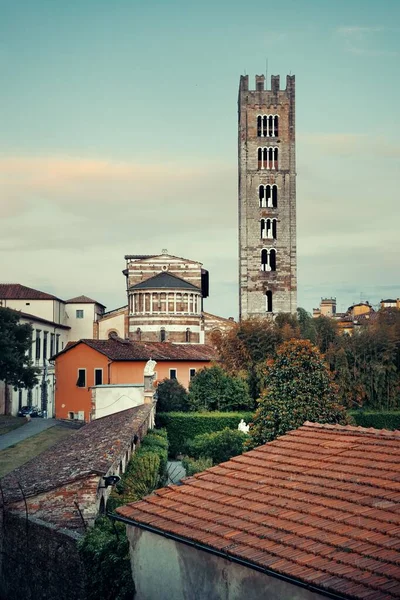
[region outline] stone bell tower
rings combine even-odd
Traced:
[[[295,313],[297,308],[296,239],[296,178],[295,155],[295,76],[287,76],[285,90],[280,90],[280,76],[271,76],[271,89],[265,89],[265,77],[256,75],[255,90],[249,90],[248,76],[241,76],[239,89],[238,110],[239,131],[238,143],[239,197],[239,274],[240,296],[240,319],[255,316],[271,317],[282,312]]]

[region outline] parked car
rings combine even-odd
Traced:
[[[32,418],[38,417],[42,417],[43,415],[42,411],[36,406],[23,406],[18,412],[18,416],[21,417],[25,417],[29,415]]]

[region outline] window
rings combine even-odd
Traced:
[[[277,220],[275,219],[261,219],[260,223],[261,227],[260,237],[263,239],[276,239],[277,235]]]
[[[272,312],[272,291],[267,291],[265,295],[266,297],[266,312]]]
[[[142,333],[140,328],[138,327],[136,331],[136,337],[137,341],[141,341],[141,337]]]
[[[185,341],[186,343],[190,343],[191,339],[191,333],[190,328],[187,328],[185,334]]]
[[[257,133],[258,137],[278,137],[279,133],[279,115],[259,115],[257,118]]]
[[[48,332],[43,332],[43,360],[46,360],[47,358],[47,346],[48,336]]]
[[[165,328],[161,328],[160,333],[160,340],[161,342],[165,342],[166,340],[166,332]]]
[[[94,371],[94,375],[95,385],[102,385],[103,381],[103,369],[101,368],[96,368]]]
[[[272,271],[276,271],[276,250],[272,248],[273,249],[261,249],[261,270],[268,272]]]
[[[195,368],[191,368],[190,370],[189,368],[189,376],[190,380],[192,380],[196,374],[196,370]]]
[[[170,379],[177,379],[177,370],[175,369],[170,369],[169,372],[170,375],[169,376]]]
[[[53,333],[51,333],[50,338],[50,356],[51,358],[54,354],[55,342],[55,334]]]
[[[86,369],[78,369],[78,377],[77,384],[76,382],[77,387],[86,387]]]
[[[278,170],[278,147],[264,147],[262,148],[258,148],[258,170]]]
[[[84,310],[80,309],[77,309],[76,312],[76,318],[79,319],[83,319],[84,317]]]
[[[276,208],[277,206],[278,194],[277,185],[259,185],[259,204],[260,208]]]
[[[59,351],[59,342],[60,334],[56,334],[56,340],[55,349],[56,355]]]
[[[41,330],[36,330],[36,349],[35,356],[36,360],[38,360],[40,359],[41,349],[41,335],[40,337]]]
[[[75,416],[74,412],[68,412],[68,419],[72,420],[76,417]]]

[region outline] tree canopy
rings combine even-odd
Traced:
[[[188,394],[186,389],[181,385],[177,379],[165,379],[159,383],[157,387],[157,411],[160,412],[183,411],[189,411],[188,400]]]
[[[0,379],[7,384],[20,388],[31,388],[38,383],[37,375],[39,370],[32,366],[31,361],[28,355],[28,351],[32,342],[32,327],[27,324],[20,324],[18,314],[13,310],[6,308],[0,308]]]
[[[254,403],[249,394],[248,384],[243,379],[231,375],[218,366],[214,366],[209,368],[204,368],[198,371],[190,383],[189,390],[189,406],[191,411],[227,411],[244,410],[253,408]]]
[[[249,447],[254,447],[272,440],[292,429],[299,428],[306,420],[323,423],[336,423],[345,424],[349,422],[344,407],[337,401],[337,388],[327,367],[317,347],[313,346],[309,340],[301,340],[293,339],[282,344],[278,349],[276,359],[267,362],[267,386],[259,401],[259,405],[250,429]]]

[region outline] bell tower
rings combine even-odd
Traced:
[[[296,178],[295,155],[295,76],[286,76],[286,90],[280,90],[280,76],[271,76],[271,89],[265,89],[265,76],[256,75],[255,90],[249,90],[248,76],[241,76],[238,103],[239,241],[239,253],[240,319],[255,316],[271,317],[282,312],[295,313],[297,308],[296,241]]]

